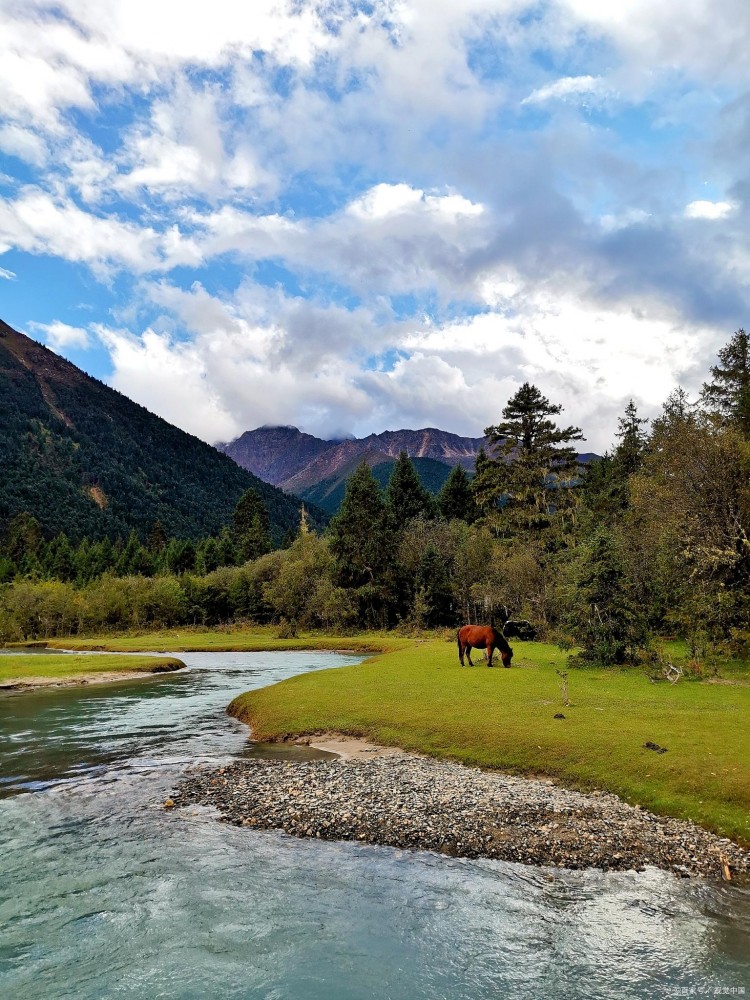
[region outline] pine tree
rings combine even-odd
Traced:
[[[331,548],[339,563],[339,575],[343,585],[356,587],[379,582],[387,566],[392,562],[394,545],[388,525],[388,511],[379,486],[367,462],[363,460],[347,481],[345,495],[340,508],[330,525]]]
[[[648,641],[648,630],[644,611],[631,596],[628,579],[616,539],[608,529],[601,529],[579,551],[579,575],[575,601],[570,623],[571,631],[581,648],[580,660],[605,665],[632,662],[637,652]]]
[[[478,514],[470,479],[463,467],[459,464],[454,467],[443,486],[437,499],[438,508],[442,516],[447,520],[456,519],[471,523],[475,521]]]
[[[271,550],[271,541],[269,531],[269,517],[268,512],[257,492],[251,488],[246,491],[237,503],[232,519],[232,532],[236,548],[241,559],[247,561],[253,560]]]
[[[204,575],[212,572],[218,568],[220,564],[220,557],[219,546],[215,538],[209,537],[201,542],[197,549],[196,562],[196,566],[198,573]]]
[[[55,579],[65,582],[72,580],[75,575],[74,553],[66,534],[61,534],[53,541],[56,543],[54,552],[49,562],[49,573]]]
[[[229,529],[225,527],[221,532],[217,540],[218,566],[232,566],[237,564],[238,560],[238,556],[233,537]]]
[[[560,523],[573,501],[571,488],[578,473],[577,454],[570,442],[584,440],[580,429],[573,426],[561,428],[551,418],[562,412],[562,406],[551,403],[535,386],[525,383],[503,410],[504,422],[486,429],[494,454],[478,463],[473,485],[476,501],[485,518],[498,534],[513,537],[550,528],[556,522]]]
[[[619,418],[617,435],[619,442],[615,450],[614,457],[624,477],[634,474],[641,469],[648,441],[648,436],[642,428],[649,422],[647,418],[639,418],[634,402],[631,398],[626,408],[624,416]]]
[[[607,453],[599,459],[590,463],[583,472],[581,494],[586,510],[600,523],[605,520],[610,523],[620,517],[629,505],[629,477],[639,472],[642,468],[649,440],[648,436],[642,428],[649,422],[646,418],[639,418],[632,398],[626,408],[623,416],[619,418],[617,438],[620,440],[613,453]]]
[[[196,549],[194,543],[172,538],[166,548],[164,554],[164,566],[169,573],[176,575],[193,572],[196,564]]]
[[[739,329],[734,334],[727,345],[718,352],[720,364],[711,367],[712,380],[704,384],[702,398],[707,407],[728,423],[735,425],[743,435],[750,436],[750,338],[744,329]]]
[[[149,532],[147,546],[151,553],[156,554],[162,553],[167,544],[167,537],[161,522],[158,518],[153,524]]]
[[[401,451],[391,473],[386,492],[386,501],[396,524],[402,525],[412,518],[420,516],[432,516],[434,512],[434,502],[431,495],[422,484],[413,463],[405,451]]]

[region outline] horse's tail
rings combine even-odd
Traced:
[[[457,632],[457,642],[459,659],[461,659],[462,653],[462,647],[460,635],[460,628]]]

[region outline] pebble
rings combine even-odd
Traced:
[[[241,760],[217,770],[194,768],[170,798],[179,806],[198,805],[215,807],[224,821],[256,829],[277,829],[298,837],[364,842],[408,849],[433,851],[456,857],[487,858],[572,869],[641,870],[648,864],[671,872],[677,877],[702,876],[714,879],[726,878],[727,864],[732,881],[746,884],[750,878],[750,852],[689,822],[655,815],[605,792],[581,793],[545,781],[471,769],[459,764],[407,756],[325,761]]]

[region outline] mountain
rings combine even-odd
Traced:
[[[221,444],[216,446],[244,468],[289,492],[307,496],[310,490],[324,483],[336,482],[347,469],[349,474],[364,456],[373,468],[396,458],[403,449],[413,459],[430,459],[450,467],[459,464],[472,470],[476,453],[485,442],[485,438],[469,438],[434,429],[388,431],[359,439],[328,441],[300,432],[296,427],[261,427],[247,432],[228,444]]]
[[[371,466],[374,477],[381,487],[386,487],[395,463],[395,459],[384,459],[380,452],[372,452],[354,460],[343,468],[334,476],[306,489],[299,494],[304,501],[313,503],[332,515],[337,512],[344,497],[347,480],[363,457]],[[450,474],[451,466],[431,458],[423,457],[412,460],[421,482],[430,493],[437,495]]]
[[[25,511],[37,517],[47,535],[65,532],[72,539],[126,536],[135,528],[143,538],[157,519],[169,536],[195,538],[219,531],[228,521],[239,498],[248,487],[258,490],[269,512],[273,536],[279,541],[287,529],[298,526],[300,501],[254,476],[204,442],[175,427],[14,329],[0,320],[0,534],[13,515]],[[320,525],[327,520],[322,511],[311,509],[312,521]]]

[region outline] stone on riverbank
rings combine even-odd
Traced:
[[[700,875],[720,880],[725,862],[740,880],[750,876],[750,854],[732,842],[685,821],[656,816],[606,793],[579,793],[543,780],[521,778],[408,755],[370,759],[299,762],[268,760],[238,761],[219,770],[193,770],[172,797],[179,806],[197,804],[215,807],[226,822],[263,829],[279,829],[296,836],[333,840],[350,840],[410,849],[429,850],[460,857],[483,858],[569,868],[640,869],[649,864],[682,875]]]

